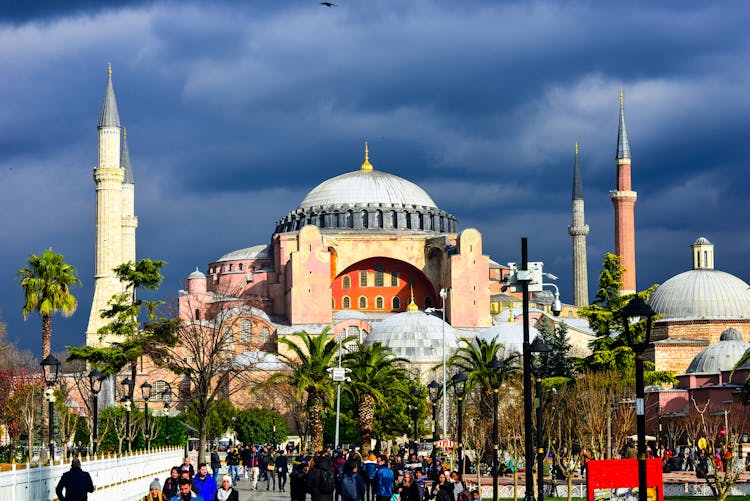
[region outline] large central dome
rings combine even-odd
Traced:
[[[393,207],[420,206],[430,208],[437,208],[436,204],[424,190],[415,184],[396,175],[373,170],[369,171],[359,170],[337,176],[323,182],[307,194],[297,208],[302,209],[333,205],[347,204],[352,206],[374,204],[383,207]]]
[[[370,162],[366,145],[365,159],[359,170],[346,173],[324,181],[307,194],[297,208],[277,222],[276,233],[294,232],[309,224],[317,225],[323,232],[367,232],[402,233],[406,232],[437,233],[452,233],[457,231],[457,221],[453,216],[440,209],[426,192],[415,184],[395,175],[375,170]]]

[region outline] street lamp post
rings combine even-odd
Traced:
[[[344,332],[340,332],[338,340],[338,367],[326,369],[332,374],[332,380],[337,383],[336,413],[335,430],[334,449],[337,449],[339,444],[340,431],[340,412],[341,390],[341,383],[344,381],[350,381],[346,374],[352,371],[350,369],[342,367],[342,343],[344,336]]]
[[[645,397],[644,370],[644,352],[650,343],[650,338],[652,319],[656,313],[643,299],[636,295],[620,312],[623,319],[626,340],[631,343],[635,354],[636,409],[638,468],[639,501],[647,501],[647,469],[645,433],[646,429],[644,401]],[[630,318],[639,319],[643,317],[647,319],[644,341],[631,339]]]
[[[538,474],[537,491],[537,501],[544,501],[544,472],[543,467],[545,452],[543,441],[543,422],[542,418],[543,408],[543,397],[542,380],[537,377],[535,387],[536,397],[536,419],[537,435],[536,439],[537,445],[537,470]]]
[[[467,378],[466,374],[461,370],[452,377],[452,381],[457,402],[457,422],[458,428],[457,433],[458,451],[457,458],[459,465],[459,476],[463,477],[464,470],[463,447],[463,399],[465,395]]]
[[[132,390],[134,386],[134,382],[129,378],[125,378],[121,383],[125,390],[125,394],[121,400],[123,402],[123,406],[126,412],[126,419],[125,434],[127,442],[127,452],[129,453],[132,451],[130,423],[130,413],[132,409]]]
[[[98,449],[98,396],[101,389],[102,382],[105,377],[103,373],[97,369],[95,367],[88,375],[92,397],[93,420],[92,435],[92,453],[95,455]]]
[[[436,413],[437,408],[436,405],[440,397],[440,385],[437,381],[433,380],[428,384],[429,397],[432,404],[432,421],[433,443],[438,440]],[[433,446],[433,451],[435,450]]]
[[[440,311],[442,315],[442,379],[442,395],[445,397],[447,389],[446,349],[445,336],[446,302],[448,293],[448,289],[442,287],[438,293],[442,300],[442,308],[426,308],[425,311],[428,312]],[[442,404],[442,433],[447,434],[447,399],[444,397]]]
[[[492,463],[493,485],[493,496],[492,501],[498,501],[498,476],[499,462],[498,412],[499,399],[498,397],[499,391],[502,381],[502,372],[507,365],[495,356],[488,366],[492,371],[490,381],[493,393],[493,458]]]
[[[165,446],[169,446],[169,413],[170,405],[172,394],[171,388],[167,387],[162,394],[162,398],[164,401],[164,406],[165,428]]]
[[[150,438],[149,421],[149,417],[148,402],[150,398],[150,393],[153,386],[146,381],[140,386],[142,394],[142,397],[144,401],[145,427],[144,432],[144,436],[146,443],[146,449],[150,451]]]
[[[54,404],[55,402],[54,387],[58,382],[60,362],[51,354],[41,361],[41,365],[43,370],[44,378],[47,388],[45,395],[48,401],[49,423],[49,434],[48,438],[49,444],[49,449],[50,465],[54,462],[54,450],[55,446],[54,437]]]

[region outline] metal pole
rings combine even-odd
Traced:
[[[132,452],[131,447],[130,426],[130,412],[129,408],[126,408],[126,428],[127,450],[128,453]]]
[[[49,434],[48,438],[49,442],[49,447],[50,465],[52,465],[55,457],[54,451],[55,447],[54,436],[54,401],[51,397],[48,402],[49,420]]]
[[[145,407],[145,434],[146,446],[147,450],[150,450],[149,423],[148,400],[144,401]]]
[[[92,434],[93,438],[92,451],[94,455],[97,453],[98,447],[98,392],[93,392],[93,427]]]
[[[340,418],[341,382],[340,381],[337,385],[336,416],[335,427],[335,434],[334,449],[337,449],[339,444]],[[339,334],[338,345],[338,368],[341,368],[342,358],[342,344],[343,332]]]
[[[440,294],[442,298],[442,361],[443,389],[442,387],[443,395],[442,394],[443,402],[442,432],[444,436],[447,435],[447,382],[446,359],[445,336],[445,323],[446,311],[445,313],[446,306],[445,301],[447,294],[446,289],[441,289]]]
[[[165,445],[169,445],[169,407],[165,408]]]
[[[498,454],[499,456],[498,431],[498,396],[499,388],[494,388],[493,391],[493,461],[492,465],[493,473],[493,497],[492,501],[498,501],[498,477],[499,461]]]
[[[437,417],[436,412],[436,408],[437,400],[433,401],[432,402],[432,426],[433,438],[433,442],[436,442],[438,439],[437,427],[437,423],[436,419]]]
[[[458,454],[459,470],[459,474],[463,482],[464,467],[463,452],[463,445],[462,441],[463,437],[462,431],[463,423],[462,410],[463,412],[463,396],[458,396],[458,414],[457,418],[458,426]]]
[[[537,378],[536,383],[537,407],[536,411],[537,429],[537,497],[537,501],[544,501],[544,495],[543,466],[544,460],[543,428],[542,414],[543,410],[542,406],[543,400],[542,380]]]
[[[525,459],[524,463],[525,469],[525,501],[534,501],[533,484],[533,470],[534,454],[532,440],[532,431],[531,361],[529,315],[529,280],[521,280],[522,290],[523,322],[523,379],[524,401],[524,424],[525,446]],[[522,237],[521,257],[522,261],[521,270],[528,271],[527,237]]]

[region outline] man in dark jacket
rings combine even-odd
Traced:
[[[87,501],[87,493],[93,493],[94,487],[90,474],[82,470],[80,459],[76,458],[71,461],[71,469],[63,474],[56,487],[56,491],[57,496],[60,501]]]
[[[315,458],[313,467],[309,472],[306,479],[307,491],[310,493],[311,501],[333,501],[335,488],[335,473],[332,469],[330,457],[323,455]]]
[[[217,450],[213,449],[210,456],[210,460],[213,478],[216,480],[218,479],[221,467],[221,460]]]
[[[290,497],[291,501],[305,501],[307,490],[306,479],[308,471],[308,463],[304,461],[299,464],[295,464],[292,472],[290,476]]]
[[[288,466],[288,460],[284,450],[282,448],[276,457],[275,462],[275,473],[277,476],[279,490],[283,492],[285,488],[287,480]]]

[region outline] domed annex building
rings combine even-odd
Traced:
[[[730,328],[745,340],[750,340],[750,286],[738,277],[714,268],[714,246],[707,238],[699,237],[691,247],[693,265],[692,270],[681,273],[669,279],[657,288],[649,300],[649,304],[660,316],[654,323],[650,356],[657,370],[670,370],[680,374],[685,374],[697,355],[708,346],[718,342],[723,332]]]
[[[181,291],[179,299],[180,317],[189,320],[210,319],[229,305],[245,304],[262,311],[265,315],[252,315],[247,307],[236,310],[244,318],[237,322],[239,339],[260,350],[275,344],[276,338],[304,330],[312,334],[332,325],[334,334],[356,335],[362,341],[384,340],[399,355],[410,359],[431,354],[442,339],[431,339],[443,332],[442,317],[417,311],[432,307],[445,310],[446,329],[452,353],[462,329],[464,336],[491,326],[490,287],[490,260],[482,251],[482,235],[475,228],[459,231],[456,218],[438,207],[423,189],[406,179],[374,169],[365,146],[365,158],[360,168],[325,181],[310,191],[296,207],[278,221],[270,242],[230,252],[210,263],[205,274],[197,270],[189,275],[187,291]],[[405,324],[410,324],[418,324],[407,340],[398,336]],[[441,288],[446,290],[445,305],[440,296]]]

